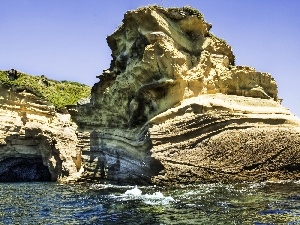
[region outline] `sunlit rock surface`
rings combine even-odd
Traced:
[[[170,184],[174,183],[252,181],[272,179],[296,179],[300,177],[300,121],[288,110],[281,106],[275,80],[269,73],[259,72],[253,68],[245,66],[235,66],[234,57],[231,47],[223,40],[214,36],[210,31],[212,26],[204,20],[203,15],[196,10],[189,7],[168,9],[152,6],[126,12],[122,25],[106,39],[112,51],[111,66],[99,76],[100,81],[94,85],[90,98],[69,110],[78,126],[78,134],[79,142],[77,147],[81,149],[83,174],[82,180],[93,180],[97,179],[120,182]]]
[[[21,91],[15,90],[16,88],[0,84],[0,181],[37,181],[76,180],[79,174],[80,164],[80,151],[76,148],[77,142],[76,130],[77,128],[76,124],[70,120],[70,115],[66,112],[58,113],[53,106],[47,101],[25,90]]]

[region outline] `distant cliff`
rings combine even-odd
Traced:
[[[300,120],[289,111],[281,106],[275,80],[269,73],[259,72],[249,66],[235,66],[235,57],[230,46],[223,40],[213,35],[210,31],[212,25],[206,22],[199,11],[190,7],[176,8],[163,8],[156,5],[126,12],[123,22],[113,34],[107,37],[108,44],[112,51],[111,66],[99,76],[100,81],[93,86],[90,100],[69,109],[73,119],[78,125],[79,146],[82,156],[83,180],[103,180],[119,182],[170,184],[176,183],[209,182],[255,181],[271,179],[296,179],[300,177]]]
[[[73,82],[62,81],[61,82],[48,79],[44,76],[32,76],[13,70],[8,71],[0,71],[0,175],[0,181],[35,181],[58,180],[76,180],[79,175],[80,166],[80,149],[77,148],[77,138],[76,133],[77,125],[71,121],[70,116],[65,107],[67,105],[74,104],[81,98],[86,98],[90,93],[90,87]]]

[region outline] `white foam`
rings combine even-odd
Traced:
[[[145,204],[155,205],[159,204],[164,205],[171,204],[169,203],[174,202],[174,199],[170,196],[165,196],[160,192],[156,192],[152,194],[146,194],[143,196],[143,200]]]
[[[119,196],[120,197],[124,200],[129,199],[127,198],[134,199],[138,199],[142,200],[145,204],[156,205],[165,205],[169,204],[175,200],[173,198],[169,196],[165,196],[160,192],[156,192],[152,194],[145,194],[143,195],[141,190],[136,186],[134,188],[126,191],[123,195]]]
[[[164,198],[164,195],[160,192],[156,192],[151,195],[149,194],[145,194],[144,197],[151,199],[159,199]]]
[[[124,193],[125,195],[134,196],[141,196],[142,194],[142,192],[136,185],[133,189],[129,190],[128,190]]]

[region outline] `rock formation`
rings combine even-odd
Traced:
[[[245,66],[235,66],[235,59],[231,47],[223,40],[214,36],[210,31],[212,25],[204,21],[203,15],[191,7],[175,8],[163,8],[156,5],[126,12],[122,25],[106,39],[112,51],[111,67],[99,76],[100,81],[92,87],[91,98],[84,103],[69,109],[78,126],[79,143],[77,147],[81,149],[83,171],[82,180],[93,180],[98,179],[119,182],[170,184],[178,183],[207,182],[257,181],[271,179],[295,179],[300,177],[300,121],[288,110],[281,106],[278,97],[276,82],[270,74],[257,71],[253,68]]]
[[[276,83],[271,74],[259,72],[249,66],[235,66],[235,57],[230,46],[223,40],[214,36],[210,31],[212,25],[204,21],[203,15],[191,7],[175,8],[163,8],[156,5],[126,12],[122,25],[106,40],[112,51],[111,66],[99,76],[100,81],[93,86],[90,97],[79,100],[76,106],[68,106],[69,114],[64,107],[75,102],[91,90],[87,87],[74,83],[52,81],[43,76],[36,78],[22,74],[13,69],[7,72],[0,71],[0,181],[34,181],[57,180],[66,182],[79,180],[86,181],[98,180],[123,183],[162,184],[209,182],[258,181],[272,179],[300,179],[300,120],[287,109],[281,106]]]
[[[44,77],[34,77],[23,74],[19,74],[12,79],[9,72],[6,77],[5,72],[1,71],[0,76],[0,175],[0,182],[5,181],[57,181],[55,180],[65,181],[76,180],[80,174],[80,149],[76,148],[78,142],[76,134],[77,125],[73,122],[71,122],[69,113],[65,110],[58,111],[50,101],[40,95],[33,86],[40,86],[44,90],[51,87],[56,88],[58,83],[62,87],[62,83],[48,80]],[[74,85],[66,82],[63,84],[74,89]],[[29,86],[22,86],[26,80]],[[70,95],[67,90],[65,95]],[[87,88],[82,85],[82,89]],[[44,84],[47,80],[47,85]]]

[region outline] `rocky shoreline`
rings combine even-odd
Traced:
[[[48,167],[53,181],[74,182],[78,181],[168,185],[210,182],[237,182],[300,178],[300,120],[287,109],[281,106],[276,81],[269,73],[259,72],[250,67],[235,65],[235,57],[230,46],[223,40],[213,35],[210,31],[212,25],[206,22],[200,12],[190,7],[176,8],[164,8],[157,6],[149,6],[125,13],[123,22],[113,34],[107,37],[108,44],[112,51],[111,66],[99,76],[99,82],[94,85],[88,98],[81,100],[75,105],[66,105],[68,110],[56,110],[52,103],[26,90],[14,92],[11,87],[1,87],[0,112],[2,119],[0,126],[0,160],[12,157],[41,156],[44,165]]]

